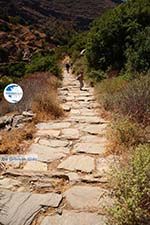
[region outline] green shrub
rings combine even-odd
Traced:
[[[7,32],[11,31],[11,30],[8,24],[6,23],[0,23],[0,31]]]
[[[85,75],[87,72],[87,68],[86,61],[84,57],[78,57],[78,58],[74,64],[73,65],[73,72],[76,76],[79,72],[83,71]]]
[[[88,74],[89,79],[90,79],[96,83],[101,81],[102,80],[106,78],[106,73],[104,71],[100,70],[91,70]]]
[[[10,16],[9,18],[9,22],[16,25],[17,24],[21,23],[22,20],[20,16]]]
[[[110,222],[110,225],[150,225],[150,145],[141,145],[137,147],[128,165],[121,168],[120,169],[113,177],[112,182],[113,187],[117,202],[114,207],[111,211],[112,219]]]
[[[126,66],[127,70],[129,70],[135,72],[137,71],[142,72],[147,72],[150,68],[150,27],[146,27],[143,31],[137,33],[133,39],[133,42],[132,47],[128,48],[126,52],[127,63]]]
[[[21,62],[16,64],[10,65],[8,67],[8,75],[15,77],[20,78],[25,74],[25,63],[23,62]]]
[[[87,39],[87,32],[83,32],[85,33],[79,33],[78,35],[74,35],[70,41],[69,40],[68,47],[68,52],[72,57],[73,64],[75,62],[78,57],[80,57],[80,53],[84,48],[85,50],[85,47]]]
[[[60,70],[58,66],[57,62],[54,56],[55,55],[51,55],[43,56],[39,54],[35,56],[32,59],[30,64],[26,65],[26,73],[28,73],[41,72],[39,71],[44,72],[48,71],[50,72],[57,76],[61,75],[60,74]]]
[[[9,77],[5,76],[4,76],[0,78],[0,91],[3,91],[6,86],[11,83],[12,83],[13,80]]]
[[[7,62],[8,61],[9,53],[7,49],[0,47],[0,63]]]
[[[122,4],[114,9],[107,12],[99,19],[94,22],[92,27],[89,33],[86,48],[86,54],[88,61],[89,67],[97,70],[102,69],[100,70],[106,71],[110,68],[120,70],[126,66],[127,62],[138,71],[142,70],[147,71],[149,66],[149,61],[148,63],[150,53],[149,46],[149,37],[146,37],[148,33],[149,27],[150,13],[150,7],[149,0],[129,0],[126,4]]]

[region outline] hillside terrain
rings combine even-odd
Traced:
[[[62,22],[65,26],[65,23],[70,24],[74,27],[82,30],[87,28],[90,21],[100,15],[106,9],[114,6],[115,4],[110,0],[106,0],[102,1],[98,0],[82,0],[78,1],[68,0],[31,0],[12,0],[7,3],[3,0],[1,0],[0,3],[1,12],[1,16],[20,16],[23,21],[28,23],[33,24],[39,27],[47,29],[49,25],[54,26],[50,22],[58,23]]]
[[[57,46],[63,45],[68,43],[72,36],[79,31],[87,30],[91,21],[103,13],[107,9],[115,6],[115,3],[109,0],[102,1],[98,0],[93,1],[89,0],[74,1],[70,0],[50,0],[11,0],[7,2],[3,0],[0,0],[0,63],[7,63],[18,62],[22,60],[26,60],[28,61],[35,52],[39,52],[41,50],[45,52]],[[0,68],[1,75],[6,73],[6,69]]]
[[[0,22],[0,53],[1,51],[0,61],[1,63],[6,62],[20,61],[23,57],[24,60],[28,60],[29,56],[30,58],[31,53],[35,52],[38,49],[51,48],[55,45],[48,45],[48,43],[46,43],[46,37],[45,33],[39,31],[29,27],[30,26],[24,26],[20,24],[15,24],[8,22],[5,21],[1,19]]]

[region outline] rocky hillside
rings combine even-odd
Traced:
[[[102,14],[105,10],[116,5],[110,0],[80,0],[76,1],[70,0],[11,0],[8,3],[4,0],[0,0],[0,63],[16,61],[31,57],[29,56],[38,49],[43,49],[55,46],[66,44],[71,37],[74,32],[88,29],[89,23],[98,16]]]
[[[87,26],[91,20],[98,16],[106,9],[114,6],[114,5],[113,1],[109,0],[93,0],[95,1],[89,0],[82,0],[78,1],[68,0],[16,0],[10,0],[9,3],[3,0],[0,0],[1,15],[6,16],[20,16],[22,20],[27,22],[31,24],[31,23],[41,27],[48,25],[49,22],[57,22],[55,21],[66,23],[64,22],[70,23],[68,24],[73,23],[73,26],[83,29],[87,28]],[[46,22],[47,23],[42,23],[42,22]]]
[[[114,6],[116,4],[110,0],[82,0],[78,1],[68,0],[16,0],[10,0],[9,3],[3,0],[0,0],[0,18],[7,20],[10,20],[10,16],[16,19],[21,23],[30,25],[39,28],[47,34],[53,43],[58,44],[62,44],[66,43],[66,40],[72,31],[85,30],[88,28],[90,22],[98,16],[102,14],[105,10]]]
[[[30,26],[24,26],[20,24],[15,24],[8,22],[5,21],[1,19],[0,22],[0,63],[4,63],[17,61],[24,60],[28,60],[31,56],[33,52],[39,51],[44,49],[53,47],[53,45],[48,43],[46,43],[46,37],[45,33],[39,31],[29,27]]]

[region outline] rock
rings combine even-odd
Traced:
[[[54,122],[53,123],[51,122],[49,123],[40,123],[36,125],[37,128],[41,130],[49,130],[56,129],[54,130],[58,129],[62,129],[67,128],[71,126],[71,124],[67,122],[56,122],[58,123]]]
[[[73,151],[74,152],[82,153],[95,154],[104,154],[106,152],[105,145],[105,144],[89,143],[79,143],[75,145]]]
[[[72,104],[71,108],[74,109],[81,109],[80,104],[76,102],[72,102]]]
[[[22,114],[23,116],[28,117],[35,117],[35,114],[31,112],[27,111],[24,111]]]
[[[100,119],[99,118],[95,116],[91,117],[89,116],[82,116],[78,115],[80,116],[73,116],[70,118],[68,118],[68,121],[76,122],[80,123],[78,122],[82,123],[97,124],[101,123],[100,122]]]
[[[107,138],[105,137],[101,137],[93,135],[85,135],[87,136],[82,136],[80,140],[82,141],[80,142],[87,143],[97,143],[102,144],[100,143],[107,144]]]
[[[93,97],[93,95],[91,93],[87,92],[80,92],[80,95],[77,97]]]
[[[10,189],[10,190],[14,188],[15,187],[17,187],[21,185],[21,182],[17,180],[10,178],[3,178],[5,179],[0,179],[0,188],[5,189]]]
[[[0,222],[4,225],[10,224],[13,225],[19,225],[23,224],[26,225],[30,225],[37,214],[41,211],[43,207],[54,207],[52,208],[58,207],[62,199],[62,196],[58,194],[53,193],[43,194],[33,194],[25,192],[21,192],[15,193],[7,191],[8,192],[2,192],[2,197],[0,200],[0,205],[3,205],[3,209],[0,213]]]
[[[91,156],[78,155],[75,155],[71,156],[65,160],[60,164],[59,163],[58,169],[63,169],[71,171],[80,171],[88,173],[91,173],[94,169],[94,158],[90,157]]]
[[[32,144],[30,147],[30,153],[33,154],[37,155],[38,157],[38,161],[45,162],[51,162],[55,160],[60,159],[64,157],[69,153],[69,149],[67,148],[54,148],[43,145],[36,144]]]
[[[62,215],[58,215],[46,216],[43,220],[41,224],[42,225],[106,225],[107,223],[106,217],[102,215],[97,215],[96,213],[80,212],[76,212],[72,211],[64,210]]]
[[[62,132],[62,137],[69,140],[75,140],[79,139],[79,130],[77,129],[73,129],[69,128],[71,129],[67,128],[69,129],[63,129]]]
[[[71,115],[80,115],[80,111],[77,109],[72,109],[71,111]]]
[[[70,102],[74,101],[75,97],[74,99],[74,96],[70,96],[72,95],[68,96],[65,98],[67,102],[72,101]]]
[[[71,111],[71,107],[64,104],[62,107],[65,112],[70,112]]]
[[[38,130],[36,134],[36,136],[40,137],[38,136],[43,137],[44,136],[45,137],[54,138],[58,138],[60,134],[60,130]]]
[[[36,161],[34,162],[27,162],[24,167],[23,170],[28,170],[31,171],[29,170],[36,171],[47,171],[47,164],[45,163],[40,162]]]
[[[47,189],[52,188],[52,184],[50,183],[37,182],[33,184],[33,187],[36,189],[38,189],[49,188]]]
[[[62,87],[57,90],[65,91],[69,91],[68,87]]]
[[[94,112],[90,110],[86,111],[85,109],[85,111],[81,111],[81,116],[88,116],[95,117],[96,116],[95,112]]]
[[[83,131],[93,135],[104,135],[106,132],[107,124],[101,124],[99,125],[90,125],[87,127],[83,129]]]
[[[96,164],[97,174],[101,176],[109,175],[113,168],[117,167],[119,164],[119,157],[111,155],[104,158],[101,158],[97,159]]]
[[[33,118],[31,117],[26,117],[22,119],[21,123],[29,122],[32,121]]]
[[[79,101],[84,101],[82,102],[86,101],[85,102],[95,101],[95,98],[93,96],[89,97],[81,96],[77,98],[76,99],[77,103]]]
[[[40,139],[38,143],[41,145],[44,145],[57,148],[58,147],[67,147],[69,143],[68,141],[57,140],[51,139]]]
[[[20,122],[21,124],[24,118],[24,116],[22,115],[16,115],[13,119],[13,124],[12,125],[13,127],[17,127],[17,126]]]
[[[6,130],[9,131],[12,129],[12,126],[9,124],[5,126]]]
[[[62,215],[63,211],[61,208],[57,208],[56,212],[58,213],[56,214]]]
[[[77,173],[73,172],[68,172],[70,173],[67,173],[68,178],[69,176],[69,181],[74,182],[75,181],[76,182],[80,181],[80,177]]]
[[[5,128],[6,125],[10,124],[11,126],[13,119],[14,115],[8,115],[10,116],[6,116],[0,117],[0,128]]]
[[[48,171],[37,171],[18,169],[7,169],[4,173],[3,171],[3,175],[8,175],[16,177],[32,177],[32,179],[34,178],[38,179],[36,178],[42,178],[43,180],[43,177],[52,178],[56,178],[60,179],[69,180],[69,179],[68,175],[62,172],[54,171],[56,172],[50,171],[52,172]]]
[[[112,204],[113,200],[110,198],[109,194],[110,194],[108,190],[99,187],[85,186],[73,186],[64,193],[64,196],[69,204],[73,209],[86,210],[91,210],[96,209],[94,210],[103,209],[101,208],[112,206]]]

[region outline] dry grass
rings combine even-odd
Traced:
[[[30,140],[32,140],[35,129],[35,122],[53,119],[55,119],[63,116],[63,110],[60,106],[59,102],[57,98],[57,89],[60,84],[56,77],[51,74],[47,72],[48,73],[36,73],[29,76],[24,79],[20,83],[24,91],[24,95],[22,101],[19,103],[14,105],[10,104],[3,100],[1,103],[0,115],[5,115],[6,113],[17,112],[21,112],[25,110],[32,109],[35,114],[36,112],[36,117],[32,124],[26,124],[23,128],[13,129],[10,131],[1,131],[0,134],[2,136],[2,140],[0,144],[0,154],[6,154],[23,153],[30,143]]]
[[[24,149],[24,148],[27,144],[27,140],[29,145],[30,140],[31,142],[33,138],[33,134],[35,133],[35,128],[34,123],[31,123],[26,125],[23,128],[15,129],[12,130],[8,132],[9,131],[1,131],[0,135],[2,136],[2,141],[0,143],[0,154],[10,154],[23,153]],[[24,144],[23,142],[24,140]]]
[[[35,111],[34,112],[38,113],[37,118],[43,119],[44,121],[45,117],[47,119],[57,118],[62,115],[62,111],[60,107],[59,106],[59,102],[57,99],[57,88],[58,88],[60,84],[58,79],[50,73],[48,72],[44,72],[42,73],[35,73],[31,75],[29,75],[19,83],[23,89],[24,93],[23,99],[19,103],[14,105],[7,103],[4,99],[1,101],[0,116],[7,114],[5,113],[13,112],[17,112],[21,113],[22,111],[27,110],[33,109]]]
[[[113,122],[108,130],[108,137],[109,141],[108,152],[110,152],[116,154],[124,154],[128,153],[129,149],[130,149],[137,146],[141,143],[145,143],[147,141],[145,129],[141,127],[141,125],[137,123],[130,120],[126,117],[122,118],[119,118]]]
[[[102,106],[107,110],[112,111],[124,116],[128,116],[132,118],[133,120],[146,126],[149,125],[150,121],[150,100],[149,102],[150,96],[150,78],[148,73],[146,76],[139,77],[139,78],[128,82],[122,79],[122,77],[119,77],[111,79],[107,79],[101,82],[96,88],[98,99]]]
[[[48,90],[43,93],[38,95],[34,100],[32,106],[32,110],[35,114],[36,112],[36,119],[39,121],[47,120],[52,119],[56,119],[63,116],[64,115],[63,111],[64,110],[60,107],[59,102],[57,98],[57,95],[54,90],[48,91],[50,90]]]

